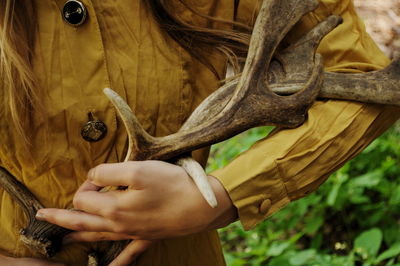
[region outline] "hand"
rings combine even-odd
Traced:
[[[194,183],[184,170],[178,166],[159,161],[143,161],[112,164],[102,164],[89,171],[87,180],[80,188],[74,198],[74,207],[80,211],[73,211],[57,209],[43,209],[38,212],[37,218],[77,231],[69,237],[69,241],[92,241],[130,239],[152,240],[170,238],[191,234],[207,230],[219,228],[227,225],[235,220],[237,216],[237,212],[224,188],[216,178],[210,176],[210,182],[218,199],[218,208],[211,208],[203,198]],[[120,191],[98,192],[101,188],[106,186],[128,186],[127,190]],[[134,250],[141,250],[137,246]],[[142,242],[134,241],[133,244]]]
[[[1,255],[0,256],[0,265],[15,266],[27,266],[25,265],[34,266],[65,266],[65,264],[58,263],[40,259],[32,258],[18,258],[8,257]]]

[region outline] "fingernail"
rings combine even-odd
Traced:
[[[35,218],[38,220],[45,220],[45,217],[46,219],[44,212],[43,214],[40,210],[36,213]]]

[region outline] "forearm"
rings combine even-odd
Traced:
[[[232,223],[238,219],[238,210],[234,205],[228,193],[221,183],[217,178],[213,176],[209,176],[210,183],[212,187],[214,192],[215,192],[218,203],[218,207],[219,211],[214,220],[210,221],[208,228],[209,230],[222,228]]]

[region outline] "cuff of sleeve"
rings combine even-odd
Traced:
[[[300,128],[276,131],[265,140],[259,141],[249,150],[243,153],[224,168],[210,174],[218,178],[228,192],[234,205],[237,207],[240,220],[245,230],[251,229],[263,220],[283,207],[291,201],[301,198],[318,188],[332,172],[339,168],[345,162],[355,156],[371,142],[397,120],[399,116],[398,108],[388,106],[370,105],[341,101],[329,101],[325,102],[316,102],[310,110],[307,121]]]
[[[285,185],[280,176],[277,165],[273,164],[274,166],[264,172],[256,174],[255,176],[246,180],[240,180],[237,175],[238,168],[232,167],[227,167],[216,171],[210,174],[218,179],[229,193],[229,195],[233,203],[238,210],[239,219],[244,229],[249,230],[253,228],[259,223],[286,205],[290,202]],[[248,191],[252,191],[251,195],[249,195]],[[249,167],[254,165],[248,164]]]

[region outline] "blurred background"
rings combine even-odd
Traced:
[[[286,266],[316,265],[327,266],[336,265],[340,266],[375,265],[400,266],[400,123],[398,123],[374,142],[360,155],[331,176],[316,192],[298,201],[292,203],[253,230],[246,233],[238,222],[220,231],[226,259],[229,266],[255,265]],[[385,53],[390,57],[400,53],[400,0],[354,0],[359,14],[364,20],[368,31]],[[250,130],[212,148],[212,157],[209,162],[208,171],[224,166],[237,155],[249,147],[256,141],[266,136],[272,128],[264,127]]]
[[[353,0],[360,18],[362,17],[366,25],[367,31],[374,39],[382,50],[390,57],[392,58],[394,54],[400,52],[400,0]]]

